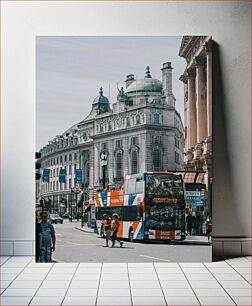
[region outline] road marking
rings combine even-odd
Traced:
[[[76,244],[72,243],[71,245],[67,244],[56,244],[56,246],[67,246],[72,247],[73,245],[78,246],[92,246],[90,245],[94,246],[94,244]]]
[[[139,256],[149,258],[158,260],[162,261],[166,261],[170,262],[170,260],[159,258],[154,257],[150,256],[143,255],[139,255]]]
[[[68,241],[66,242],[72,245],[81,245],[79,244]]]

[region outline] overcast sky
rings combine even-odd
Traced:
[[[102,86],[104,95],[109,98],[111,104],[116,101],[117,87],[125,86],[126,75],[134,74],[137,79],[145,77],[146,66],[150,66],[151,77],[162,80],[161,68],[163,63],[168,61],[172,62],[173,70],[173,92],[176,98],[176,108],[180,113],[183,121],[183,83],[178,79],[185,69],[186,61],[178,56],[182,37],[152,37],[145,36],[141,37],[89,36],[78,37],[40,36],[36,38],[36,151],[41,148],[57,135],[61,134],[76,123],[82,120],[89,114],[93,100],[98,96],[100,87]]]

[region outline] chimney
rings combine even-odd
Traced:
[[[163,63],[163,67],[161,68],[162,74],[163,92],[165,99],[169,105],[174,107],[175,105],[175,99],[173,95],[172,88],[172,71],[173,67],[171,66],[171,62],[165,62],[167,63]]]
[[[126,82],[125,80],[126,86],[126,88],[132,83],[135,81],[134,76],[134,74],[131,74],[126,76]]]

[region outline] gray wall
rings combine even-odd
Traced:
[[[215,176],[213,198],[214,235],[219,237],[228,236],[250,237],[250,113],[250,80],[250,4],[232,1],[206,2],[139,2],[135,3],[129,2],[108,3],[66,2],[18,2],[3,2],[2,7],[2,122],[2,138],[1,221],[1,236],[4,241],[1,248],[2,254],[32,254],[34,235],[34,206],[35,192],[34,169],[35,132],[35,35],[161,35],[206,34],[211,35],[218,46],[217,51],[219,58],[214,58],[218,81],[215,94],[214,113],[214,140],[215,144],[214,171]],[[217,242],[216,250],[221,246]]]

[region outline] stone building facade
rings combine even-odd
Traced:
[[[152,77],[148,66],[144,78],[136,80],[133,74],[127,76],[125,90],[121,88],[118,92],[117,100],[111,106],[101,87],[99,94],[93,101],[89,115],[82,121],[76,124],[62,134],[57,136],[41,149],[41,174],[45,168],[50,170],[50,183],[37,182],[37,203],[42,198],[52,203],[54,211],[63,212],[68,211],[68,203],[73,200],[71,192],[75,186],[75,169],[82,169],[82,184],[78,184],[79,192],[76,196],[76,200],[92,200],[95,189],[102,186],[102,154],[107,155],[107,164],[105,168],[106,185],[121,185],[125,175],[148,171],[165,171],[169,169],[181,169],[183,164],[184,141],[182,120],[175,107],[175,98],[172,91],[172,69],[171,62],[163,63],[162,72],[162,81]],[[59,182],[60,167],[66,169],[66,184]]]
[[[185,154],[185,169],[189,171],[192,170],[203,170],[207,172],[204,177],[204,181],[208,194],[208,203],[211,202],[212,166],[212,42],[210,36],[184,36],[180,47],[179,56],[185,58],[187,65],[183,75],[181,75],[180,79],[184,84],[184,116]],[[208,210],[212,210],[210,206]]]

